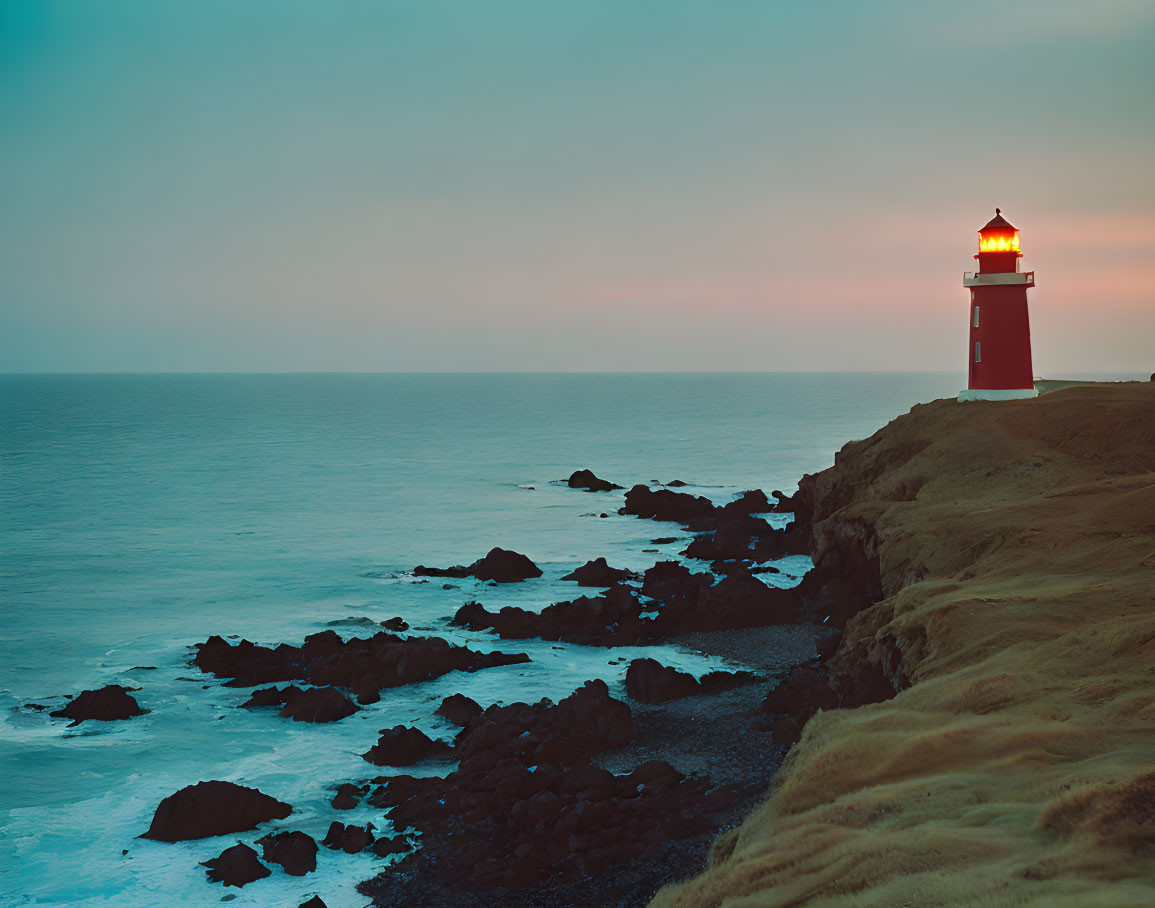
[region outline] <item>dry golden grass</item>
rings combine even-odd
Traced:
[[[739,827],[720,837],[706,873],[657,894],[655,906],[902,905],[1155,905],[1155,383],[1072,387],[1031,401],[961,404],[944,400],[912,410],[866,441],[851,443],[816,481],[817,553],[856,527],[869,526],[887,598],[851,620],[842,652],[860,641],[892,635],[903,640],[901,671],[912,683],[890,702],[815,715],[779,773],[768,800]]]

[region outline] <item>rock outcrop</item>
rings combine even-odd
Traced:
[[[256,844],[262,847],[262,858],[267,862],[281,865],[287,875],[302,876],[315,871],[318,846],[312,837],[302,831],[288,831],[267,835],[257,840]]]
[[[626,689],[629,697],[640,702],[654,704],[689,696],[700,691],[700,685],[694,676],[663,665],[650,658],[642,658],[631,661],[626,674]]]
[[[618,490],[623,487],[598,477],[591,471],[587,469],[576,470],[569,478],[568,483],[569,487],[582,489],[592,492],[598,492]]]
[[[412,844],[408,837],[403,835],[389,837],[379,837],[375,839],[371,847],[375,855],[379,857],[387,857],[396,854],[401,854],[411,850]]]
[[[714,504],[707,498],[663,489],[652,490],[644,484],[636,484],[625,494],[625,504],[620,512],[648,519],[686,523],[698,518],[709,516],[714,510]]]
[[[109,685],[97,690],[85,690],[61,709],[49,713],[50,716],[71,719],[73,727],[87,720],[108,721],[123,720],[141,715],[145,712],[126,688],[119,685]]]
[[[795,622],[803,600],[797,590],[772,587],[753,577],[743,565],[737,565],[716,585],[709,573],[694,574],[677,562],[661,562],[646,572],[641,593],[655,601],[642,603],[635,589],[618,583],[598,597],[584,597],[547,606],[539,612],[508,606],[493,613],[476,601],[466,602],[455,615],[452,623],[475,630],[493,629],[500,637],[511,639],[534,637],[592,645],[632,645],[694,631],[733,629]]]
[[[141,837],[160,841],[173,842],[216,836],[253,829],[262,823],[286,818],[292,811],[292,807],[255,789],[224,781],[205,781],[184,788],[163,799],[157,808],[149,828]]]
[[[321,723],[337,721],[355,713],[359,709],[342,692],[331,686],[303,690],[293,685],[282,689],[274,687],[255,690],[242,708],[250,708],[272,706],[281,706],[280,715],[298,721]]]
[[[340,850],[350,854],[356,854],[373,845],[375,838],[373,832],[374,827],[370,823],[364,826],[346,825],[334,820],[321,844],[325,847],[334,850]]]
[[[517,889],[547,878],[558,879],[591,873],[624,861],[657,855],[666,841],[710,830],[709,812],[728,801],[701,779],[689,780],[664,761],[651,761],[617,776],[589,760],[597,752],[626,744],[633,734],[629,706],[610,697],[605,682],[591,681],[556,705],[548,702],[491,707],[469,722],[456,741],[459,768],[444,779],[396,776],[370,794],[370,803],[386,810],[395,827],[414,826],[422,831],[421,848],[397,865],[404,871],[423,868],[454,888],[489,891],[494,899],[502,889]],[[381,905],[405,901],[404,877],[391,874],[372,883]],[[400,888],[386,892],[395,880]]]
[[[809,548],[810,526],[802,519],[797,519],[784,529],[775,528],[763,518],[754,515],[778,510],[761,490],[750,490],[722,506],[717,506],[704,497],[662,489],[653,490],[644,485],[635,485],[626,495],[626,503],[620,512],[645,518],[674,521],[682,524],[697,534],[682,554],[688,557],[714,562],[732,562],[761,563],[788,555],[805,553]]]
[[[206,874],[211,882],[222,882],[226,886],[242,887],[259,879],[270,876],[270,870],[262,864],[254,850],[245,844],[238,844],[224,850],[218,857],[201,864],[207,868]]]
[[[449,756],[454,750],[443,741],[431,739],[420,730],[401,725],[381,730],[379,740],[362,758],[377,766],[407,766],[431,758]]]
[[[701,679],[661,664],[649,657],[632,660],[627,670],[626,681],[627,694],[630,698],[647,704],[656,704],[697,694],[715,692],[728,689],[757,680],[757,676],[748,672],[734,672],[716,671],[705,674]]]
[[[468,566],[455,566],[448,568],[438,568],[419,565],[413,569],[414,576],[425,576],[458,578],[473,577],[479,580],[500,583],[511,583],[541,576],[542,572],[527,556],[514,551],[495,547],[482,558]]]
[[[483,712],[482,708],[477,702],[462,694],[458,693],[445,698],[434,714],[444,717],[454,724],[463,727]]]
[[[336,810],[348,810],[355,809],[369,790],[369,786],[350,783],[342,783],[338,787],[331,803],[331,807]]]
[[[610,567],[603,556],[586,563],[560,579],[576,581],[579,586],[586,587],[609,587],[620,582],[637,579],[637,575],[627,569],[618,569]]]
[[[380,690],[432,679],[456,670],[470,672],[492,667],[529,662],[526,654],[482,653],[449,644],[442,638],[410,637],[404,638],[383,632],[368,638],[353,638],[345,641],[332,630],[308,636],[300,648],[282,644],[274,648],[263,647],[244,640],[233,646],[217,635],[198,645],[193,662],[204,671],[220,677],[231,678],[230,686],[249,686],[293,680],[299,680],[318,686],[335,686],[352,690],[361,704],[376,702]]]

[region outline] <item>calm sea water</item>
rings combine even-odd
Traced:
[[[160,798],[199,779],[220,778],[249,783],[296,806],[291,824],[321,838],[333,815],[326,805],[334,782],[373,774],[359,756],[384,728],[404,721],[446,738],[452,729],[430,715],[441,697],[461,689],[483,703],[563,696],[592,676],[620,686],[629,651],[509,641],[452,630],[443,621],[467,598],[540,607],[576,592],[557,578],[588,559],[606,554],[612,564],[643,569],[660,556],[642,551],[672,527],[615,515],[621,495],[583,493],[556,482],[581,466],[622,484],[680,479],[720,502],[747,488],[793,490],[800,474],[825,468],[845,441],[866,436],[916,403],[957,393],[961,375],[937,374],[836,374],[4,376],[0,385],[0,904],[212,905],[224,894],[196,865],[234,842],[234,837],[171,845],[139,841]],[[332,726],[309,726],[233,708],[245,698],[188,668],[189,646],[214,633],[242,635],[264,643],[294,642],[343,616],[404,617],[414,628],[486,649],[529,652],[534,662],[385,692],[380,703]],[[333,907],[365,904],[351,887],[374,873],[378,859],[324,852],[318,873],[299,880],[280,873],[236,892],[235,905],[294,904],[316,891]],[[496,544],[527,553],[545,570],[541,579],[504,587],[416,583],[406,572],[416,564],[468,563]],[[23,707],[111,683],[133,686],[149,715],[129,722],[68,724]],[[698,673],[712,667],[703,657],[659,646],[662,659]],[[807,567],[806,558],[792,558],[775,582],[794,584]],[[358,811],[353,819],[381,821],[373,811]],[[683,543],[660,547],[671,556]]]

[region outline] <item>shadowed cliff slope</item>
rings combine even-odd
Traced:
[[[1080,386],[1026,401],[961,404],[945,400],[918,407],[866,440],[845,446],[832,468],[803,481],[802,495],[812,503],[814,555],[819,568],[852,547],[856,564],[877,563],[882,599],[851,617],[830,673],[884,671],[898,692],[892,700],[858,708],[819,712],[807,724],[762,807],[717,841],[705,874],[657,895],[659,906],[784,905],[807,901],[830,905],[1039,904],[1155,904],[1155,384]]]

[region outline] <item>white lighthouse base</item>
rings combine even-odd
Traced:
[[[1001,401],[1034,398],[1038,396],[1038,392],[1033,388],[1028,389],[965,389],[958,394],[957,400],[962,402],[969,401]]]

